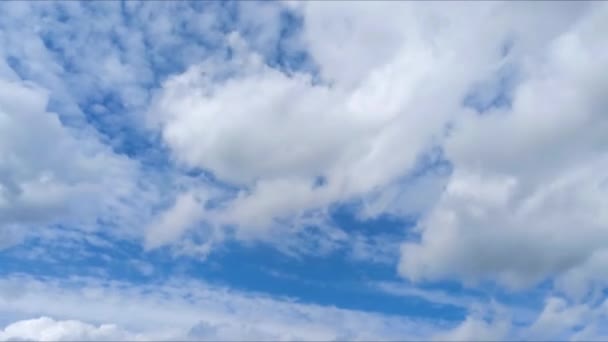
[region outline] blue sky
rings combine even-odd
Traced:
[[[7,2],[0,5],[0,247],[0,340],[531,340],[600,340],[608,338],[605,261],[608,257],[608,179],[603,172],[608,163],[603,71],[608,65],[608,45],[602,35],[607,29],[608,7],[600,2],[253,2],[173,2],[102,1],[96,2]]]

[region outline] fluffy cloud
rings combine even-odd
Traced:
[[[402,244],[399,274],[414,281],[461,280],[470,285],[488,280],[519,289],[548,279],[575,304],[550,301],[530,335],[551,328],[559,338],[564,332],[552,327],[577,327],[556,321],[599,320],[597,304],[607,280],[601,271],[606,260],[608,237],[608,179],[602,172],[608,165],[604,92],[608,85],[602,73],[608,66],[608,50],[602,34],[607,30],[608,6],[601,3],[365,3],[349,4],[316,2],[240,4],[227,8],[200,8],[189,3],[31,3],[3,2],[0,23],[0,233],[0,249],[15,244],[35,226],[70,225],[88,229],[104,229],[141,238],[147,250],[171,244],[181,252],[207,253],[226,236],[271,241],[285,253],[314,249],[321,254],[350,242],[353,258],[390,262],[396,254],[391,235],[376,237],[348,233],[327,221],[327,212],[334,206],[361,200],[361,219],[389,213],[403,217],[420,217],[414,238]],[[203,336],[219,335],[239,339],[236,330],[264,338],[354,338],[358,332],[333,330],[331,325],[313,327],[296,319],[261,328],[227,322],[225,310],[207,321],[193,314],[179,329]],[[455,339],[478,335],[491,339],[507,336],[503,321],[490,322],[474,317],[452,331]],[[30,324],[61,326],[68,323],[44,319],[19,323],[11,329]],[[371,319],[371,330],[385,337],[385,321]],[[82,318],[88,322],[113,321],[115,315],[91,316]],[[582,339],[598,332],[592,323],[579,332]],[[303,61],[297,66],[283,61],[301,53]],[[71,317],[67,312],[49,312],[51,317]],[[102,327],[82,325],[81,331],[98,331]],[[361,324],[348,312],[344,322]],[[326,311],[313,321],[331,319]],[[293,22],[285,23],[284,11],[289,11]],[[451,164],[440,172],[434,164]],[[38,308],[26,312],[39,316]]]
[[[95,326],[83,322],[72,320],[57,321],[48,317],[41,317],[36,319],[24,320],[12,323],[0,331],[0,340],[17,341],[107,341],[130,340],[139,340],[138,336],[130,334],[120,330],[114,325],[105,325]]]
[[[101,215],[107,215],[110,221],[112,209],[121,206],[120,200],[132,190],[132,180],[137,167],[127,159],[116,155],[96,139],[94,132],[76,132],[63,125],[55,113],[47,112],[48,95],[44,90],[31,83],[12,80],[0,80],[0,86],[3,90],[0,99],[0,229],[4,234],[0,245],[7,245],[10,238],[6,232],[24,235],[27,227],[34,225],[49,225],[55,223],[83,225],[85,229]]]
[[[600,71],[608,67],[608,51],[600,36],[608,15],[608,7],[601,3],[583,15],[566,30],[545,43],[546,48],[540,54],[530,54],[521,64],[522,81],[513,92],[511,107],[492,110],[481,115],[470,114],[455,122],[453,129],[445,144],[446,156],[453,163],[455,171],[445,191],[433,210],[420,224],[421,243],[408,242],[402,246],[401,274],[413,279],[433,279],[457,277],[467,281],[494,279],[513,287],[529,286],[546,278],[570,272],[574,274],[604,252],[607,243],[608,209],[606,177],[602,171],[607,165],[605,99],[602,93],[608,86]],[[579,281],[578,290],[584,291]]]
[[[471,82],[484,76],[500,59],[499,51],[503,32],[476,42],[465,34],[470,26],[452,12],[434,7],[427,11],[417,8],[379,6],[378,11],[385,13],[398,12],[413,18],[401,28],[402,19],[390,15],[371,36],[380,47],[373,51],[360,42],[342,39],[340,34],[349,34],[349,39],[356,37],[355,32],[372,30],[367,15],[362,6],[340,7],[340,11],[311,3],[298,10],[304,21],[301,43],[319,65],[320,75],[298,72],[288,72],[269,66],[237,33],[230,35],[231,60],[211,58],[166,81],[149,114],[150,121],[159,127],[163,138],[177,161],[189,167],[209,170],[219,179],[245,189],[215,217],[218,223],[239,226],[241,234],[263,236],[273,225],[275,219],[288,220],[386,188],[394,189],[395,183],[412,171],[421,157],[438,143],[450,118],[465,110],[459,105]],[[347,44],[349,58],[337,63],[330,50],[335,48],[324,43],[337,41]],[[451,28],[435,25],[433,20],[450,22]],[[348,22],[355,30],[339,25],[335,27],[328,24]],[[415,19],[418,9],[425,14],[421,23]],[[378,50],[386,51],[381,59],[373,59]],[[320,38],[318,30],[323,30],[323,43],[310,37]],[[482,53],[469,53],[474,44]],[[483,13],[489,9],[484,5],[476,9]],[[360,71],[356,80],[352,77],[354,69]],[[286,192],[290,193],[288,202],[283,199]]]
[[[146,105],[148,88],[153,82],[150,64],[147,60],[142,35],[125,27],[117,29],[122,17],[120,4],[92,6],[80,4],[52,4],[2,3],[3,16],[0,20],[0,81],[3,91],[0,101],[0,219],[0,247],[6,247],[22,240],[26,235],[49,236],[54,234],[53,224],[88,231],[98,229],[123,237],[140,237],[142,222],[146,222],[154,210],[153,204],[162,197],[156,190],[163,188],[170,194],[172,184],[164,179],[172,176],[145,169],[140,161],[159,153],[145,149],[145,138],[140,137],[143,125],[136,124],[137,112]],[[140,9],[144,18],[159,9]],[[136,158],[129,158],[124,152],[140,151]],[[167,48],[159,42],[154,45],[164,52]],[[90,39],[95,39],[96,49],[90,49]],[[26,27],[17,23],[24,21],[35,23]]]
[[[512,287],[524,287],[582,265],[605,245],[605,179],[599,171],[605,167],[605,124],[602,116],[604,82],[600,72],[606,62],[605,44],[600,42],[606,7],[600,4],[562,4],[555,6],[496,3],[445,5],[400,4],[354,5],[305,3],[292,6],[304,23],[296,41],[317,65],[318,74],[274,68],[237,33],[229,35],[230,60],[212,57],[165,81],[148,115],[177,161],[188,167],[210,170],[217,178],[243,189],[235,197],[204,216],[182,224],[186,226],[205,219],[219,226],[237,227],[237,237],[271,239],[281,230],[296,228],[293,224],[317,211],[317,225],[323,226],[322,212],[333,204],[364,198],[363,216],[385,213],[424,214],[418,226],[421,242],[408,242],[402,247],[401,275],[416,280],[462,279],[470,283],[491,278]],[[441,192],[441,176],[406,187],[401,181],[437,146],[455,169],[442,196],[420,195]],[[508,106],[494,103],[498,97],[507,98]],[[370,18],[382,16],[382,23]]]
[[[602,327],[606,320],[606,302],[599,302],[599,304],[571,304],[565,298],[549,296],[542,307],[530,319],[523,319],[516,314],[516,308],[494,304],[482,306],[477,305],[475,309],[469,311],[469,315],[455,327],[438,332],[432,338],[439,341],[492,341],[515,340],[558,340],[565,341],[580,340],[597,341],[606,339],[608,331]]]
[[[557,297],[548,297],[545,301],[544,307],[540,312],[534,322],[527,327],[521,334],[531,339],[542,340],[605,340],[608,335],[608,331],[604,328],[606,320],[608,317],[608,304],[605,300],[594,303],[574,304],[563,298]]]

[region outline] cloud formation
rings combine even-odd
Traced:
[[[446,156],[453,164],[455,170],[443,195],[429,215],[420,223],[421,243],[406,243],[402,249],[401,273],[414,279],[456,276],[468,280],[496,279],[508,286],[526,287],[555,275],[560,276],[569,271],[584,268],[589,259],[603,252],[606,247],[607,212],[608,208],[606,178],[602,171],[607,166],[606,141],[605,98],[600,94],[608,85],[599,71],[608,63],[607,48],[600,42],[601,28],[608,14],[606,6],[598,6],[584,15],[567,30],[547,41],[542,53],[528,55],[527,65],[522,65],[521,82],[513,92],[512,106],[493,110],[483,115],[470,114],[457,121],[445,144]]]
[[[105,341],[128,340],[139,340],[136,335],[132,335],[120,330],[115,325],[104,325],[96,326],[81,322],[72,320],[58,321],[48,317],[42,317],[35,319],[24,320],[12,323],[4,328],[0,333],[0,340],[19,341],[19,340],[28,341]]]
[[[135,285],[118,282],[75,283],[25,278],[28,289],[16,298],[0,297],[11,316],[0,332],[0,339],[145,339],[156,332],[168,338],[215,339],[365,339],[370,338],[505,339],[597,339],[605,335],[607,273],[603,270],[608,258],[608,123],[606,114],[608,5],[600,2],[490,2],[462,3],[404,2],[285,2],[261,3],[120,2],[2,3],[0,9],[0,130],[0,252],[41,238],[62,245],[99,241],[127,242],[141,248],[141,254],[202,259],[230,244],[271,246],[287,256],[328,258],[342,252],[351,263],[388,265],[413,288],[399,288],[398,281],[379,289],[396,296],[407,294],[437,300],[466,309],[465,317],[457,324],[429,323],[422,335],[413,334],[416,323],[400,317],[300,303],[192,284],[195,290],[185,292],[183,284]],[[535,317],[519,322],[513,313],[517,305],[482,303],[479,311],[457,299],[424,290],[428,286],[453,286],[494,297],[525,293],[536,298]],[[102,296],[114,305],[128,299],[138,308],[124,312],[148,319],[149,325],[133,321],[110,304],[99,301]],[[355,224],[388,218],[399,227],[357,230]],[[334,219],[339,208],[349,208],[356,222]],[[68,304],[56,308],[42,293],[49,290]],[[209,310],[198,312],[188,296]],[[153,278],[153,271],[142,262],[142,272]],[[80,302],[96,303],[90,308],[81,308]],[[173,323],[176,312],[183,320]],[[155,295],[144,295],[145,286]]]
[[[432,328],[431,323],[418,323],[405,318],[296,302],[288,298],[273,298],[260,294],[240,292],[187,279],[176,279],[165,284],[143,285],[89,278],[67,280],[51,279],[37,279],[22,276],[0,279],[0,315],[5,317],[7,311],[14,317],[38,317],[34,319],[11,322],[3,330],[5,338],[14,337],[25,339],[71,339],[75,338],[110,339],[115,335],[119,339],[148,339],[275,340],[304,340],[381,339],[385,340],[412,339]],[[82,323],[64,319],[77,317]],[[28,331],[26,327],[32,327],[33,331]],[[63,318],[50,319],[46,316]],[[82,302],[90,303],[83,307]]]
[[[63,125],[56,114],[47,111],[48,95],[44,90],[31,83],[12,80],[0,80],[0,86],[3,90],[0,100],[0,202],[0,230],[4,232],[13,231],[13,236],[3,235],[0,245],[5,247],[18,240],[14,234],[26,235],[28,228],[36,225],[67,224],[94,225],[96,219],[103,215],[112,216],[112,211],[122,206],[121,199],[128,195],[133,187],[134,176],[138,166],[128,159],[114,154],[109,148],[101,143],[92,132],[76,132]]]

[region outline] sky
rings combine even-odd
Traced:
[[[608,340],[608,121],[608,2],[228,1],[8,1],[0,6],[0,340],[269,340],[326,341],[337,340]]]

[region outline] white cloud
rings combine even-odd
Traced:
[[[603,297],[603,290],[608,279],[608,275],[604,271],[604,266],[608,260],[608,251],[604,249],[598,249],[590,254],[590,256],[578,267],[569,269],[558,276],[555,282],[555,286],[572,298],[577,301],[585,301],[583,300],[594,301]]]
[[[70,320],[57,321],[48,317],[41,317],[36,319],[23,320],[12,323],[0,331],[0,340],[15,341],[105,341],[132,340],[140,340],[137,335],[130,334],[121,330],[114,325],[106,325],[95,326],[80,321]]]
[[[585,305],[569,306],[565,300],[560,298],[548,298],[544,309],[529,330],[536,338],[544,340],[549,339],[562,339],[564,333],[570,333],[569,330],[590,320],[590,309]]]
[[[418,297],[430,302],[437,304],[448,305],[469,309],[469,308],[480,305],[480,299],[475,297],[462,294],[456,295],[452,295],[443,291],[423,289],[404,283],[381,282],[371,285],[382,291],[397,296],[414,297]]]
[[[476,304],[470,308],[469,313],[465,320],[454,327],[443,330],[433,335],[434,340],[453,341],[472,341],[533,340],[537,341],[556,340],[564,341],[579,340],[605,340],[608,332],[602,328],[605,324],[607,319],[606,302],[595,304],[570,304],[565,298],[549,296],[545,300],[545,304],[531,316],[525,312],[519,312],[518,308],[502,305],[495,302],[484,305]]]
[[[274,298],[253,293],[240,292],[193,281],[175,279],[165,284],[133,284],[84,278],[58,280],[45,278],[39,280],[26,276],[0,279],[0,317],[5,317],[4,336],[14,336],[23,338],[70,339],[70,335],[101,339],[124,334],[122,338],[157,339],[268,340],[332,340],[336,339],[373,340],[415,339],[433,329],[433,323],[392,316],[300,303],[284,298]],[[35,335],[24,336],[24,327],[40,326]],[[11,324],[13,322],[40,316],[52,317],[56,320],[44,319]],[[89,323],[65,322],[75,320]]]
[[[0,278],[0,340],[226,340],[507,340],[518,339],[601,340],[606,337],[605,323],[608,318],[606,302],[595,304],[572,304],[559,297],[548,297],[544,306],[537,312],[520,312],[520,309],[492,302],[467,302],[465,297],[453,297],[438,292],[408,291],[404,295],[425,298],[433,302],[461,306],[467,309],[467,317],[462,321],[450,321],[418,319],[357,311],[303,303],[287,298],[275,298],[259,294],[238,291],[181,278],[162,283],[135,284],[89,278],[56,279],[26,276],[12,276]]]
[[[503,32],[479,42],[465,36],[471,25],[452,13],[437,7],[427,9],[380,6],[375,9],[383,13],[401,13],[416,17],[420,11],[431,18],[421,24],[415,20],[401,28],[402,17],[390,16],[380,24],[379,41],[373,40],[376,33],[362,37],[367,42],[381,44],[389,50],[381,60],[374,60],[378,50],[354,41],[349,46],[349,58],[336,63],[332,56],[322,57],[334,47],[322,43],[347,41],[332,35],[349,34],[354,40],[355,32],[372,30],[364,6],[340,6],[340,11],[310,3],[300,10],[304,18],[304,35],[313,35],[324,42],[304,40],[304,44],[321,67],[321,77],[329,82],[315,83],[310,75],[296,72],[288,74],[264,64],[262,59],[236,34],[230,35],[234,52],[231,60],[211,58],[168,80],[157,97],[148,118],[160,128],[163,138],[178,161],[189,166],[211,170],[219,179],[248,188],[217,215],[217,221],[224,224],[235,224],[240,227],[239,234],[261,238],[268,235],[274,219],[292,219],[312,210],[318,210],[392,186],[411,171],[420,157],[438,142],[448,121],[464,110],[459,105],[470,83],[491,70],[500,57],[498,52]],[[415,211],[424,209],[429,204],[410,193],[401,201],[406,206],[411,201]],[[350,31],[343,27],[324,29],[327,24],[347,22],[359,28]],[[354,70],[364,70],[355,82],[350,76]],[[454,26],[449,29],[431,20],[445,21]],[[324,177],[324,186],[314,186],[317,177]],[[474,45],[482,52],[474,55],[467,49]],[[487,6],[483,5],[478,10],[483,13]],[[283,198],[289,192],[289,201]]]
[[[499,341],[506,340],[510,329],[511,329],[510,322],[506,321],[491,322],[489,323],[481,319],[479,319],[469,316],[465,321],[452,330],[435,335],[433,338],[438,341]]]
[[[608,316],[608,304],[605,300],[595,303],[590,302],[582,304],[572,303],[563,298],[549,296],[545,301],[545,305],[533,323],[528,326],[523,332],[528,339],[543,340],[605,340],[608,336],[608,330],[604,329]]]
[[[327,228],[322,215],[329,206],[356,198],[364,198],[362,218],[387,212],[408,215],[430,212],[419,225],[422,241],[404,244],[400,274],[415,280],[457,277],[468,282],[492,278],[513,287],[523,287],[582,264],[589,255],[605,244],[602,213],[605,205],[601,174],[604,125],[599,111],[601,99],[601,72],[602,59],[590,63],[592,55],[605,56],[604,45],[598,39],[604,13],[587,4],[532,5],[501,3],[465,4],[361,4],[350,6],[310,3],[294,6],[304,22],[302,35],[296,39],[318,64],[322,83],[305,73],[287,73],[271,67],[236,32],[229,36],[233,52],[231,61],[214,56],[165,81],[147,118],[156,124],[175,159],[187,166],[211,170],[218,178],[246,189],[203,217],[194,217],[186,226],[206,221],[217,226],[237,226],[236,238],[273,240],[303,229],[296,224],[317,210],[316,225]],[[512,108],[494,110],[481,116],[462,105],[463,98],[481,82],[499,86],[498,78],[507,65],[517,72]],[[444,177],[422,176],[406,188],[400,180],[413,170],[420,156],[439,144],[456,170],[440,198]],[[365,242],[348,237],[354,243],[354,256],[368,254]],[[564,208],[574,205],[577,209],[566,219]],[[318,177],[324,177],[324,186],[314,186]],[[444,131],[451,124],[450,136],[444,141]],[[544,238],[559,230],[556,238]],[[513,43],[505,57],[507,43]],[[382,15],[383,21],[370,20]],[[291,245],[283,239],[279,245]]]
[[[190,222],[195,222],[200,218],[203,213],[203,208],[199,201],[190,193],[179,195],[174,205],[169,211],[164,212],[162,216],[153,225],[149,227],[146,237],[146,248],[154,248],[175,240],[181,236],[189,227]]]
[[[605,259],[608,179],[601,172],[608,166],[604,93],[608,84],[602,73],[608,66],[607,46],[601,34],[606,31],[607,6],[600,3],[404,3],[352,4],[308,2],[288,5],[304,20],[303,31],[285,44],[293,51],[308,51],[320,75],[308,74],[309,69],[287,72],[266,64],[263,58],[273,54],[279,41],[279,6],[239,4],[241,30],[225,34],[225,17],[187,8],[181,3],[126,3],[127,22],[118,3],[95,4],[94,8],[77,3],[2,3],[3,15],[0,19],[0,192],[0,249],[19,242],[31,225],[74,224],[87,229],[119,226],[121,233],[139,235],[146,226],[144,242],[149,249],[174,243],[178,251],[194,250],[204,254],[224,236],[221,227],[236,227],[237,239],[266,239],[286,252],[313,249],[324,252],[351,242],[353,257],[392,261],[392,249],[380,255],[384,240],[349,234],[325,221],[328,207],[355,199],[363,199],[362,218],[388,213],[400,215],[424,214],[417,228],[421,239],[403,244],[399,272],[412,280],[460,279],[468,283],[490,279],[512,287],[524,287],[548,278],[557,278],[556,287],[577,300],[600,295],[607,279],[599,271]],[[80,107],[91,106],[91,117],[117,132],[126,126],[146,135],[156,128],[178,166],[161,175],[143,173],[138,162],[112,151],[126,135],[103,136],[87,123]],[[492,109],[481,115],[461,104],[472,89],[483,88],[482,98],[499,92],[500,78],[506,67],[515,71],[511,108]],[[421,156],[440,146],[455,169],[443,191],[445,176],[425,175],[403,185]],[[218,179],[242,189],[235,196],[180,175],[181,167],[210,170]],[[495,331],[486,321],[468,320],[454,334],[468,337],[472,330]],[[126,107],[122,116],[104,102],[104,95],[116,95]],[[167,212],[152,216],[160,203],[168,206]],[[207,235],[201,244],[188,237]],[[212,331],[224,330],[222,321]],[[505,57],[506,42],[513,43]],[[313,224],[318,231],[302,229]]]
[[[127,159],[113,154],[111,150],[98,142],[93,132],[84,131],[76,132],[63,125],[56,114],[46,111],[48,96],[44,90],[30,83],[0,79],[0,86],[3,90],[0,99],[0,226],[3,232],[10,232],[27,235],[26,228],[35,225],[47,225],[60,222],[64,224],[82,224],[84,229],[92,225],[99,216],[105,214],[110,218],[112,209],[121,206],[120,199],[131,192],[133,177],[138,168]],[[5,244],[11,238],[4,236],[1,244]]]
[[[607,167],[605,98],[602,93],[608,86],[602,72],[608,65],[608,49],[600,34],[608,19],[608,6],[597,4],[558,35],[544,43],[545,48],[540,53],[531,53],[520,62],[523,80],[515,89],[511,108],[494,110],[483,115],[468,114],[456,121],[452,132],[445,145],[447,158],[453,163],[455,170],[443,195],[431,213],[419,225],[421,242],[406,242],[402,247],[401,274],[415,280],[457,277],[468,282],[492,279],[513,287],[525,287],[550,277],[585,268],[589,259],[604,252],[607,240],[608,210],[606,177],[602,171]]]
[[[126,5],[124,10],[133,14],[129,25],[124,21],[120,4],[39,3],[4,3],[0,5],[4,14],[0,20],[0,79],[3,89],[0,118],[0,231],[0,246],[5,247],[22,241],[24,235],[35,233],[26,226],[37,224],[37,236],[53,235],[50,226],[56,224],[86,230],[101,229],[120,238],[140,238],[144,228],[154,216],[159,206],[170,201],[186,178],[172,170],[155,170],[161,151],[145,145],[149,136],[138,115],[149,104],[148,92],[154,84],[156,77],[162,78],[169,65],[178,68],[201,56],[205,50],[181,36],[187,32],[200,32],[204,28],[203,15],[191,9],[172,5]],[[166,27],[158,23],[167,17],[180,17],[186,24]],[[206,23],[214,29],[206,32],[209,40],[220,31],[211,23]],[[19,25],[23,21],[32,22],[27,26]],[[133,155],[120,154],[129,149]],[[179,16],[170,13],[182,10]],[[93,41],[96,49],[90,48]]]

